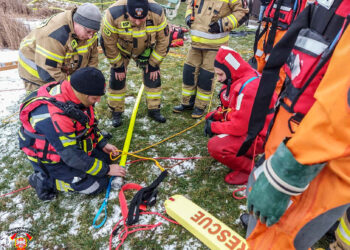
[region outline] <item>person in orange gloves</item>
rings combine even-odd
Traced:
[[[259,134],[256,140],[256,145],[251,147],[245,155],[240,157],[236,157],[237,152],[245,138],[248,128],[249,119],[251,114],[252,107],[259,84],[260,74],[241,58],[240,54],[228,47],[222,46],[217,53],[214,64],[214,69],[217,76],[217,80],[223,84],[219,96],[221,104],[216,110],[206,114],[205,134],[211,136],[216,135],[208,141],[208,150],[211,156],[228,167],[233,171],[225,176],[225,182],[229,184],[245,184],[247,181],[252,168],[252,163],[255,154],[263,153],[263,146],[268,125],[272,117],[271,116],[266,120],[265,127]]]

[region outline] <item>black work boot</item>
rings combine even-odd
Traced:
[[[197,107],[194,107],[194,111],[192,113],[191,117],[196,119],[202,117],[204,114],[204,109],[201,109]]]
[[[36,191],[38,198],[43,201],[47,201],[51,200],[55,198],[57,194],[57,191],[52,188],[48,187],[45,183],[46,176],[40,172],[38,172],[29,176],[29,183]]]
[[[166,122],[166,118],[160,113],[160,109],[152,109],[148,110],[148,116],[154,120],[160,123],[164,123]]]
[[[114,127],[118,127],[122,125],[122,112],[114,112],[113,110],[112,115],[112,126]]]
[[[185,110],[192,110],[194,106],[193,104],[191,105],[192,104],[187,105],[181,104],[177,106],[174,106],[173,108],[173,112],[175,113],[179,113]]]

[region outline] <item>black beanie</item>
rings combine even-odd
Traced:
[[[82,68],[76,71],[71,75],[70,82],[73,89],[83,94],[94,96],[101,96],[105,94],[105,83],[106,81],[104,76],[101,71],[95,68],[91,67],[85,67],[87,68]]]
[[[148,4],[148,0],[128,0],[127,3],[127,10],[130,16],[136,19],[142,19],[146,17],[148,13],[149,8]]]

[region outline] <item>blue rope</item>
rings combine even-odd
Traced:
[[[111,184],[114,178],[114,176],[112,176],[109,181],[109,183],[107,188],[105,197],[103,202],[96,215],[93,221],[92,226],[96,229],[97,229],[103,226],[106,221],[107,217],[107,206],[110,192],[111,188]],[[103,210],[104,210],[104,218],[102,222],[98,225],[96,225],[96,222]]]

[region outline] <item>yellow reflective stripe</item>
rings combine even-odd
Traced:
[[[93,165],[86,173],[93,175],[95,175],[99,173],[101,169],[103,164],[101,163],[103,162],[95,158],[94,164]]]
[[[29,160],[37,163],[39,161],[35,158],[27,155],[27,157]],[[60,162],[50,161],[41,161],[41,163],[44,163],[55,164]]]
[[[114,58],[107,58],[107,60],[110,61],[108,62],[112,64],[117,62],[121,60],[122,58],[119,52],[118,55]]]
[[[126,29],[128,30],[122,29],[116,29],[116,33],[119,34],[124,35],[128,35],[132,36],[133,32],[133,30],[131,29]]]
[[[146,92],[146,99],[160,99],[161,97],[161,92],[147,92],[146,90],[145,94]]]
[[[61,90],[60,85],[56,85],[56,86],[52,88],[49,92],[51,96],[53,96],[61,93]]]
[[[107,96],[108,100],[115,101],[121,101],[125,99],[125,93],[119,94],[117,94],[107,93]]]
[[[336,231],[337,234],[340,239],[349,246],[350,246],[350,230],[347,226],[344,220],[344,218],[341,218],[340,223]]]
[[[227,42],[229,39],[229,35],[226,36],[222,38],[216,39],[208,39],[196,36],[193,36],[192,34],[191,39],[194,42],[209,44],[221,44]]]
[[[232,0],[231,3],[232,4],[238,1],[239,0]]]
[[[154,50],[153,50],[151,54],[151,56],[153,56],[157,61],[161,62],[164,58],[164,57],[160,55]]]
[[[235,28],[236,28],[238,23],[237,20],[233,14],[232,14],[228,16],[227,17],[232,24],[234,29]]]
[[[195,90],[189,90],[182,88],[182,95],[185,96],[191,96],[195,94]]]
[[[19,63],[28,73],[37,78],[41,78],[40,77],[37,70],[33,68],[22,60],[23,59],[19,58]]]
[[[25,140],[25,138],[20,129],[18,132],[18,133],[21,139],[24,140]]]
[[[64,147],[70,146],[72,145],[76,145],[76,140],[65,136],[60,136],[59,138]]]
[[[70,184],[63,181],[59,180],[56,179],[56,186],[57,190],[66,192],[71,191],[75,191],[71,188]]]
[[[29,120],[29,121],[33,128],[35,127],[37,123],[44,120],[48,118],[50,118],[50,114],[49,113],[45,113],[45,114],[36,115],[32,115]]]
[[[205,101],[209,101],[210,99],[211,94],[210,96],[210,94],[208,95],[201,93],[198,91],[197,90],[196,98],[200,98],[198,99]]]
[[[31,161],[35,162],[39,162],[38,161],[36,158],[29,156],[26,157]]]
[[[151,32],[157,32],[163,30],[167,25],[167,23],[166,18],[160,25],[156,26],[147,26],[146,28],[146,32],[150,33]]]
[[[21,42],[20,47],[20,49],[23,47],[27,46],[33,43],[34,39],[25,39]]]
[[[112,26],[108,21],[105,15],[104,20],[105,27],[106,25],[108,29],[113,33],[117,33],[117,31],[116,27]]]
[[[63,63],[64,57],[51,52],[45,49],[39,45],[36,45],[36,52],[37,52],[45,57],[49,58],[50,59],[59,63]]]
[[[192,9],[188,9],[187,11],[186,9],[185,17],[186,17],[191,14],[192,14]]]
[[[146,30],[141,30],[139,31],[132,31],[132,36],[135,37],[139,37],[137,38],[141,37],[146,36]]]
[[[97,141],[98,143],[104,138],[102,134],[99,134],[98,140]]]
[[[128,50],[123,49],[119,43],[117,43],[117,48],[121,51],[129,55],[131,55],[131,52],[127,51]]]

